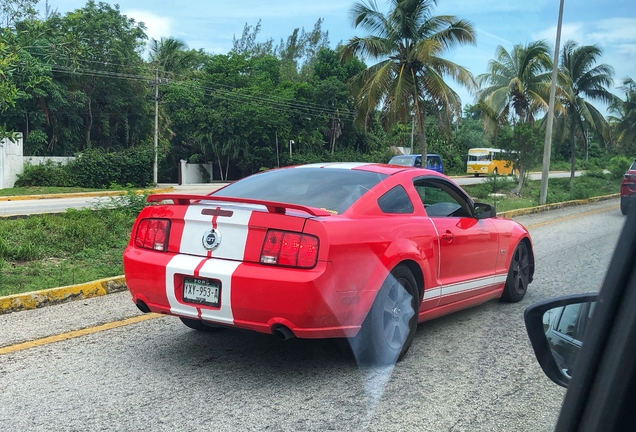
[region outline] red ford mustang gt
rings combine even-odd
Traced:
[[[349,338],[359,360],[383,363],[393,363],[407,352],[419,322],[495,299],[521,301],[534,274],[534,260],[529,232],[517,222],[497,218],[491,205],[475,203],[459,186],[442,174],[417,168],[355,163],[325,163],[279,169],[252,175],[207,195],[153,195],[148,201],[163,203],[145,208],[138,217],[124,255],[125,277],[134,302],[143,311],[176,315],[189,327],[204,331],[232,327],[301,338]]]

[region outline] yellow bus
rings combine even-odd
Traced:
[[[468,150],[467,173],[475,176],[493,174],[507,175],[516,173],[514,165],[511,161],[506,159],[504,156],[506,152],[504,150],[492,148],[473,148]]]

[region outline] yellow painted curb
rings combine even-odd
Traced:
[[[86,283],[51,289],[0,297],[0,314],[38,308],[49,305],[84,299],[127,290],[124,276],[115,276]]]
[[[588,199],[568,201],[526,208],[518,209],[499,213],[496,215],[507,219],[511,219],[515,217],[539,213],[541,212],[569,207],[578,206],[611,199],[620,197],[619,193],[609,195],[594,197]]]
[[[0,196],[0,201],[11,201],[34,200],[48,199],[71,198],[97,197],[102,196],[117,196],[125,194],[127,191],[96,191],[92,192],[67,193],[49,194],[29,195],[7,196]],[[167,193],[172,191],[175,189],[171,187],[169,188],[146,190],[136,190],[137,195],[145,192],[156,193]]]

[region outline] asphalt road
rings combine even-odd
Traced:
[[[554,427],[565,391],[546,378],[535,359],[523,325],[523,310],[532,303],[555,296],[598,290],[624,220],[618,209],[618,199],[519,218],[530,229],[534,242],[537,270],[526,298],[518,304],[492,302],[420,325],[408,356],[394,368],[362,368],[328,341],[291,340],[283,342],[271,336],[245,332],[226,331],[215,334],[202,334],[184,327],[177,318],[163,317],[0,356],[0,430],[23,431],[118,431],[141,430],[164,431],[184,430],[257,431],[412,431],[549,431]],[[0,316],[0,347],[139,315],[126,292],[95,299]]]
[[[0,202],[0,216],[37,214],[44,213],[53,213],[62,212],[69,208],[78,209],[90,207],[100,203],[106,205],[110,202],[108,197],[89,197],[87,198],[66,198],[10,201],[4,201]],[[207,194],[221,187],[224,183],[185,185],[181,186],[175,185],[159,185],[160,187],[169,186],[175,187],[174,193],[180,193]],[[459,177],[453,178],[459,185],[468,185],[477,184],[486,180],[486,177]],[[550,178],[564,178],[569,177],[569,173],[563,172],[555,172],[550,174]],[[541,180],[541,173],[532,173],[529,177],[533,180]],[[581,174],[581,172],[577,172],[577,176]]]

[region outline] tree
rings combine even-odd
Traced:
[[[196,51],[187,49],[187,45],[182,41],[172,37],[166,38],[162,37],[160,40],[150,39],[150,51],[149,56],[150,62],[150,66],[159,70],[160,76],[165,77],[173,78],[181,76],[196,67],[201,60],[201,55]]]
[[[502,46],[497,47],[495,60],[490,60],[488,64],[488,72],[478,76],[477,80],[480,85],[480,89],[477,93],[477,100],[483,111],[485,126],[487,130],[493,132],[496,142],[499,127],[510,122],[515,126],[518,123],[527,123],[534,126],[536,116],[539,112],[547,110],[550,84],[550,72],[552,65],[547,44],[541,40],[525,45],[515,45],[510,53]],[[528,150],[525,142],[534,142],[523,140],[519,135],[518,144],[519,183],[515,191],[517,195],[521,193],[526,172],[529,167],[522,162],[528,159],[522,153]]]
[[[611,103],[614,97],[606,88],[613,84],[613,68],[606,64],[595,65],[602,53],[601,49],[595,46],[579,46],[575,41],[567,41],[562,50],[561,63],[559,78],[560,98],[563,109],[560,114],[557,123],[556,134],[560,136],[563,142],[566,138],[570,144],[571,166],[570,184],[573,180],[575,175],[576,149],[576,139],[587,147],[586,129],[591,129],[607,140],[608,134],[608,125],[603,115],[589,102],[585,98],[605,103]]]
[[[346,61],[356,54],[379,61],[355,76],[350,83],[356,99],[357,118],[365,125],[378,107],[382,107],[382,120],[387,128],[397,123],[408,124],[414,116],[417,127],[417,142],[422,154],[427,154],[426,127],[427,110],[439,115],[440,123],[447,125],[452,116],[461,117],[462,105],[458,95],[444,79],[449,77],[472,90],[475,83],[471,74],[466,68],[440,57],[456,45],[475,44],[475,32],[470,22],[451,16],[432,16],[437,0],[390,0],[391,10],[385,15],[379,10],[375,0],[354,3],[351,12],[355,26],[370,32],[368,36],[351,38],[340,50],[342,60]]]
[[[624,147],[626,151],[636,150],[636,84],[632,78],[627,78],[623,80],[623,84],[620,88],[625,92],[625,100],[617,98],[611,103],[609,110],[612,114],[609,118],[613,125],[614,135],[618,144]]]
[[[34,19],[37,15],[36,5],[40,0],[0,0],[0,25],[4,26],[8,28],[13,27],[18,22],[27,19]]]

